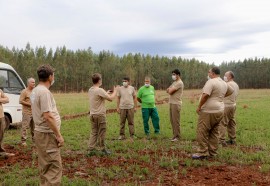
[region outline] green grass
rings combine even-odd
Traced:
[[[190,168],[206,166],[233,165],[249,165],[260,164],[260,172],[269,174],[270,166],[269,152],[270,148],[270,129],[269,125],[270,101],[270,90],[241,90],[239,95],[236,114],[237,128],[237,146],[230,148],[219,148],[219,155],[214,162],[205,161],[191,160],[190,156],[195,150],[195,146],[197,118],[196,109],[198,102],[198,95],[201,90],[185,90],[183,97],[183,104],[181,114],[181,140],[176,143],[172,143],[168,140],[172,135],[172,129],[169,121],[168,104],[158,105],[157,106],[160,117],[160,122],[161,134],[157,135],[153,134],[153,128],[150,121],[151,140],[146,140],[144,133],[140,108],[135,115],[135,132],[138,137],[134,142],[128,140],[120,141],[116,140],[119,135],[119,115],[115,113],[107,115],[107,129],[106,144],[109,149],[113,151],[113,155],[108,158],[113,165],[109,167],[98,163],[92,169],[84,170],[88,176],[86,179],[79,176],[70,177],[63,175],[63,185],[101,185],[104,179],[108,182],[117,180],[123,180],[124,185],[139,185],[145,183],[149,180],[158,179],[162,186],[165,176],[161,173],[157,176],[154,171],[161,169],[172,171],[172,175],[177,175],[188,176]],[[88,159],[84,155],[87,149],[90,132],[90,125],[88,116],[66,121],[62,121],[61,131],[65,139],[65,145],[62,149],[62,158],[69,157],[74,158],[74,162],[65,164],[64,169],[73,169],[83,167]],[[38,185],[38,171],[34,162],[30,167],[22,167],[18,164],[1,169],[0,180],[0,185]],[[87,112],[89,107],[87,93],[73,94],[54,94],[58,108],[62,116],[71,114]],[[9,144],[17,148],[20,140],[20,133],[19,129],[12,129],[5,133],[4,144]],[[158,99],[160,100],[168,97],[165,91],[158,91]],[[106,103],[106,108],[115,108],[116,101]],[[128,128],[126,125],[126,137],[129,137]],[[83,158],[75,158],[79,154]],[[26,147],[25,152],[31,149]],[[36,159],[34,154],[32,159]]]
[[[73,114],[87,112],[89,109],[89,105],[88,94],[86,93],[75,93],[61,94],[57,93],[55,94],[54,95],[54,99],[55,98],[58,110],[61,116],[69,114]]]

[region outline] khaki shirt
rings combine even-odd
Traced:
[[[229,86],[228,86],[226,82],[225,82],[219,77],[215,78],[213,78],[207,81],[204,87],[203,88],[203,93],[208,94],[209,96],[207,100],[204,104],[201,109],[202,112],[213,113],[221,112],[224,111],[224,98],[226,93],[229,92],[229,93],[233,92],[233,89]]]
[[[109,96],[107,92],[104,89],[92,86],[89,90],[88,93],[90,105],[90,115],[104,115],[106,114],[106,110],[105,103],[106,98],[109,98]]]
[[[128,87],[121,86],[119,89],[119,92],[118,90],[117,95],[120,99],[120,103],[119,108],[122,109],[130,109],[134,108],[134,96],[136,96],[136,93],[134,87],[129,85]]]
[[[174,88],[177,90],[171,95],[169,95],[169,103],[172,104],[177,104],[182,105],[182,97],[184,85],[181,79],[177,80],[179,81],[174,81],[170,87],[169,88],[175,87]]]
[[[40,132],[49,133],[53,133],[53,132],[48,125],[45,119],[44,118],[43,113],[47,112],[51,112],[54,117],[55,118],[58,130],[60,130],[61,123],[61,119],[56,106],[56,103],[52,94],[44,85],[38,85],[33,89],[31,94],[30,97],[32,108],[32,112],[33,118],[35,125],[35,130]]]
[[[3,118],[4,116],[3,106],[1,102],[0,103],[0,118]],[[0,96],[1,98],[5,98],[6,97],[3,91],[0,89]]]
[[[236,105],[236,99],[239,93],[239,87],[236,82],[232,81],[227,82],[227,84],[234,89],[234,92],[229,96],[225,97],[224,101],[225,107],[237,106]]]
[[[27,88],[23,90],[20,95],[19,103],[22,104],[22,108],[22,112],[25,114],[30,115],[32,115],[32,111],[31,106],[29,106],[23,105],[22,102],[23,101],[28,103],[31,104],[30,97],[30,93],[31,95],[32,90],[30,90]]]

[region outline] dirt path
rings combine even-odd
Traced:
[[[72,114],[68,115],[64,115],[62,118],[62,120],[69,120],[78,118],[83,117],[89,115],[89,112],[83,112],[85,113]],[[168,98],[165,98],[165,99],[157,101],[156,104],[157,105],[168,103]],[[117,111],[117,109],[107,109],[106,112],[107,114],[116,113]],[[140,106],[137,107],[140,108]]]

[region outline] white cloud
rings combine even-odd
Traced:
[[[214,62],[218,64],[223,61],[236,60],[252,57],[270,57],[268,53],[270,38],[270,17],[268,9],[270,5],[270,1],[266,0],[229,0],[225,1],[207,0],[169,0],[165,1],[157,0],[140,0],[134,1],[112,0],[81,0],[77,1],[65,0],[60,0],[56,1],[50,0],[9,0],[11,1],[0,1],[0,10],[2,15],[0,18],[1,25],[0,34],[0,44],[4,46],[24,48],[27,42],[30,42],[31,46],[45,46],[48,48],[66,45],[69,49],[82,49],[90,47],[96,52],[103,50],[110,50],[119,54],[130,52],[137,52],[164,55],[174,55],[191,58],[196,58],[210,63]]]
[[[198,48],[199,50],[209,52],[214,51],[224,44],[224,43],[223,39],[216,38],[212,38],[210,39],[205,39],[197,40],[193,42],[189,43],[189,46],[192,48],[196,48],[194,49]]]

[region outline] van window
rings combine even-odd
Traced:
[[[8,87],[8,81],[7,70],[0,70],[0,86],[1,88]]]
[[[24,89],[23,85],[17,75],[13,72],[8,70],[2,69],[0,69],[0,87],[5,93],[16,94],[20,94],[20,92]]]

